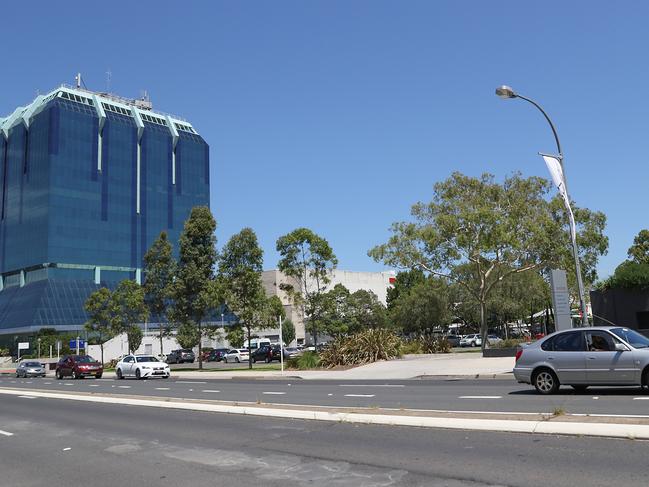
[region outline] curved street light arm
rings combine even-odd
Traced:
[[[549,124],[551,128],[556,142],[558,153],[561,159],[563,159],[563,155],[558,135],[555,127],[553,123],[548,115],[543,109],[540,105],[531,99],[521,95],[515,93],[515,97],[520,98],[530,103],[536,107],[543,115]]]

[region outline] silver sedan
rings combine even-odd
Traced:
[[[19,364],[16,370],[16,377],[46,377],[46,371],[44,365],[39,362],[33,361],[24,361]]]
[[[588,327],[556,332],[517,351],[514,375],[519,382],[532,384],[540,394],[552,394],[557,392],[561,384],[569,385],[581,392],[589,386],[649,386],[649,339],[635,331],[624,327]]]

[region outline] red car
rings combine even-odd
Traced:
[[[71,355],[62,357],[56,365],[56,378],[60,380],[67,376],[70,376],[74,379],[79,379],[88,376],[93,376],[98,379],[102,377],[103,373],[103,365],[88,355]]]

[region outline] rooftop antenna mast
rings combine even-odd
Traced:
[[[109,93],[110,93],[110,86],[112,74],[110,67],[106,73],[106,92]]]
[[[81,73],[78,73],[75,77],[76,87],[77,89],[81,88]]]

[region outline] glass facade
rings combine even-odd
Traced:
[[[132,115],[134,108],[101,103],[106,109],[102,114],[93,103],[100,98],[72,96],[64,92],[50,98],[25,122],[14,123],[0,138],[0,272],[3,276],[0,294],[0,334],[30,333],[41,327],[52,327],[62,330],[76,330],[87,320],[82,304],[90,293],[102,285],[113,287],[122,279],[134,279],[142,267],[143,255],[162,230],[167,231],[177,256],[177,242],[185,221],[194,205],[209,205],[209,148],[205,141],[188,126],[176,131],[175,156],[175,185],[173,172],[174,132],[168,125],[172,119],[148,116],[143,123]]]

